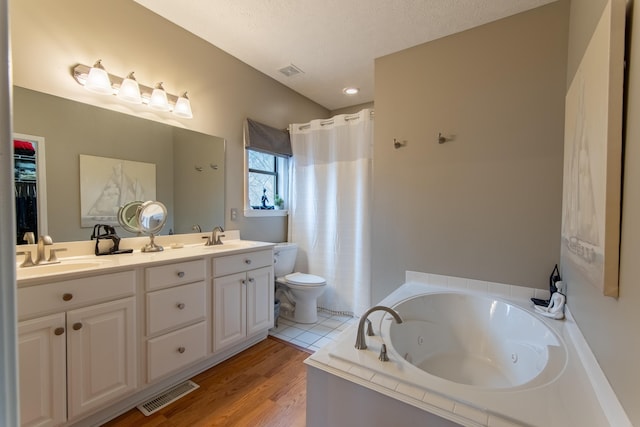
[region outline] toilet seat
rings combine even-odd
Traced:
[[[289,274],[284,277],[286,283],[289,284],[307,287],[317,287],[326,285],[326,280],[322,277],[310,274],[300,273],[296,272],[296,273]]]

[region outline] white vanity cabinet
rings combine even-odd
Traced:
[[[18,328],[18,340],[21,416],[22,426],[53,426],[63,423],[66,419],[66,397],[64,393],[53,391],[66,390],[66,338],[65,333],[66,325],[64,312],[52,315],[20,322]]]
[[[214,274],[213,289],[213,351],[217,352],[238,343],[259,332],[267,330],[273,326],[274,294],[273,261],[273,251],[270,249],[258,251],[219,257],[213,259],[213,270]]]
[[[20,386],[21,390],[21,417],[23,425],[34,426],[57,425],[67,419],[71,420],[106,403],[135,390],[137,385],[137,351],[135,329],[135,270],[18,288]]]
[[[152,382],[206,357],[207,353],[207,319],[206,264],[204,259],[181,262],[145,268],[146,286],[146,318],[147,382]]]

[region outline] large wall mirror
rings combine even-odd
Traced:
[[[162,233],[190,233],[196,224],[205,230],[224,224],[224,209],[225,143],[224,139],[124,114],[14,86],[13,132],[44,137],[46,141],[46,185],[47,207],[46,212],[47,232],[56,242],[66,241],[89,240],[93,226],[84,225],[81,216],[81,183],[80,156],[91,156],[95,159],[105,158],[105,162],[117,159],[135,164],[151,164],[155,166],[155,199],[167,206],[168,218]],[[122,237],[132,237],[131,233],[119,228]]]

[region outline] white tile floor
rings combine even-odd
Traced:
[[[332,341],[346,328],[358,320],[351,317],[333,315],[323,312],[318,312],[318,322],[314,324],[304,324],[296,323],[280,317],[278,321],[278,327],[270,329],[270,335],[315,352],[319,348]]]

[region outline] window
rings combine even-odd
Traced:
[[[277,156],[273,154],[247,149],[246,152],[246,164],[247,168],[246,181],[247,207],[245,211],[245,216],[268,216],[285,215],[286,198],[288,179],[288,158]]]
[[[289,159],[292,155],[291,144],[288,131],[271,127],[247,118],[244,124],[245,166],[245,216],[283,216],[287,214],[285,208],[287,204],[286,197],[288,190],[288,176]]]

